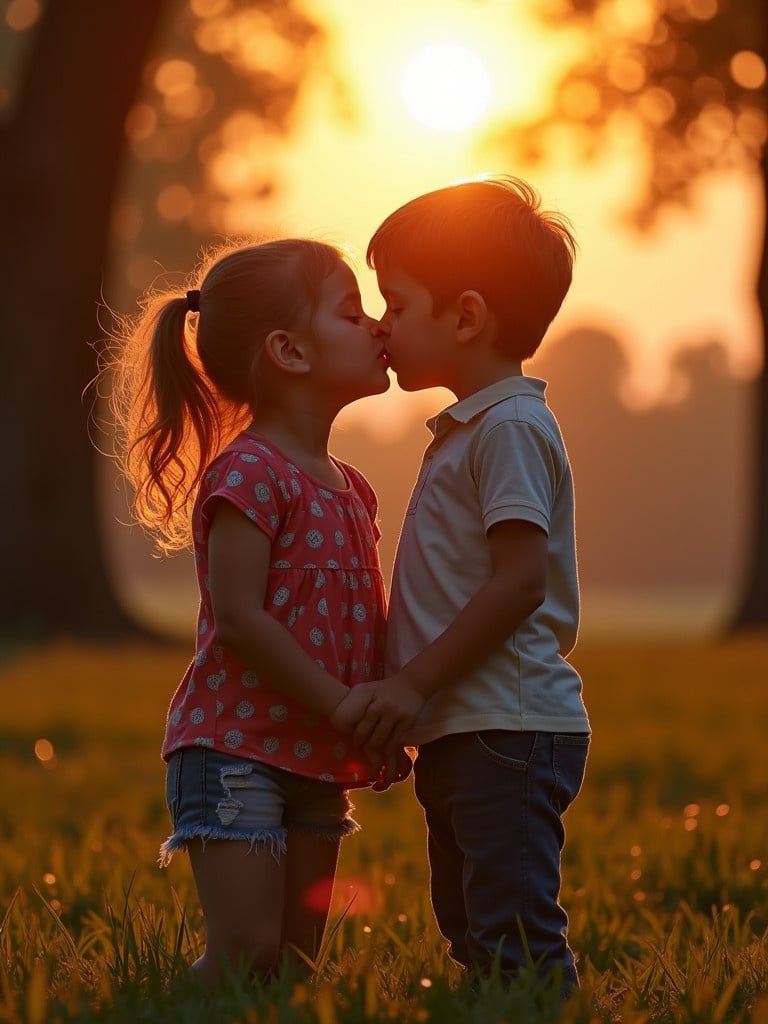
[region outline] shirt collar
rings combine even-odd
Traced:
[[[456,423],[466,424],[493,406],[509,398],[523,395],[545,401],[546,382],[540,379],[523,375],[514,375],[496,382],[445,408],[426,421],[426,425],[435,436],[448,430]]]

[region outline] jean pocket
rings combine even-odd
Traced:
[[[494,730],[484,730],[475,733],[474,738],[484,755],[497,764],[521,771],[526,771],[532,760],[536,743],[536,733],[528,731]]]
[[[553,808],[562,815],[578,794],[584,778],[590,739],[588,734],[555,734],[553,738],[553,763],[554,785],[550,798]]]

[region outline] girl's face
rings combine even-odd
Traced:
[[[388,389],[390,382],[387,372],[387,357],[377,321],[363,312],[359,289],[354,272],[341,260],[336,270],[323,282],[318,303],[313,316],[310,331],[311,363],[313,376],[318,385],[338,402],[339,408],[362,397],[382,393]]]

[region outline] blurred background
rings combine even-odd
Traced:
[[[0,443],[4,481],[0,515],[0,626],[5,639],[116,639],[155,631],[177,638],[191,637],[197,595],[190,555],[158,560],[140,529],[130,526],[125,490],[91,440],[108,449],[103,407],[89,384],[115,318],[135,313],[137,296],[150,287],[184,283],[202,248],[226,238],[295,233],[353,245],[367,312],[383,311],[374,276],[363,264],[367,239],[388,212],[419,193],[485,173],[513,173],[534,182],[546,205],[569,216],[580,244],[573,285],[560,314],[527,372],[549,380],[548,398],[563,428],[575,470],[584,636],[700,635],[768,625],[768,403],[765,393],[766,27],[764,0],[287,0],[171,0],[139,5],[130,0],[2,0],[0,34]],[[383,565],[388,579],[401,518],[427,437],[424,420],[453,398],[445,391],[405,395],[394,382],[389,392],[346,409],[334,430],[333,450],[368,474],[380,497]]]

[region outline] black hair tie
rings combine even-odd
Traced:
[[[191,289],[186,292],[186,295],[188,307],[188,311],[195,313],[199,312],[200,289]]]

